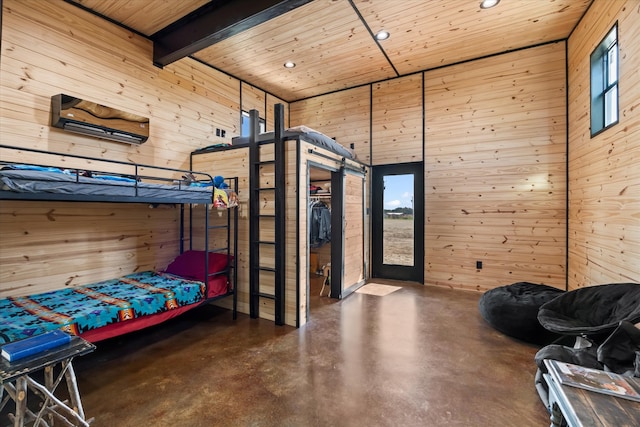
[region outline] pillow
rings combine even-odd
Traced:
[[[204,261],[205,251],[200,251],[190,250],[181,254],[170,263],[165,272],[189,279],[205,282],[205,266]],[[223,253],[219,253],[209,252],[208,267],[209,265],[209,274],[221,271],[227,267],[228,255]]]
[[[322,133],[306,126],[302,125],[299,126],[291,127],[286,130],[293,132],[308,133],[314,132],[317,133]]]

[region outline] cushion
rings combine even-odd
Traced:
[[[550,344],[540,349],[533,358],[538,368],[544,372],[548,372],[544,364],[544,359],[551,359],[574,364],[590,368],[604,370],[604,365],[597,360],[597,349],[595,346],[580,348],[576,348],[558,344]]]
[[[554,332],[569,335],[585,335],[607,334],[613,331],[622,320],[634,323],[640,322],[640,284],[628,283],[617,283],[583,287],[566,293],[556,300],[550,301],[541,306],[538,318],[541,324],[547,329]]]
[[[524,341],[537,344],[543,344],[551,342],[556,339],[557,335],[543,328],[537,318],[539,307],[565,293],[564,291],[550,286],[526,282],[519,282],[512,284],[495,288],[484,293],[479,302],[479,309],[482,316],[492,327],[505,334]]]
[[[181,254],[171,262],[165,271],[169,273],[189,279],[205,282],[205,251],[200,251],[190,250]],[[226,268],[229,259],[227,254],[221,253],[209,252],[209,257],[208,261],[209,267],[209,274],[221,271]]]
[[[619,325],[597,349],[597,353],[598,361],[602,363],[608,370],[621,374],[630,375],[640,377],[640,325],[636,327],[635,325],[627,321],[621,321]]]

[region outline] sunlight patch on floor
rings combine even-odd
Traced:
[[[360,293],[379,296],[385,296],[402,288],[398,286],[383,285],[375,283],[369,283],[354,291]]]

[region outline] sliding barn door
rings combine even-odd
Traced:
[[[332,187],[336,186],[340,189],[341,199],[338,204],[333,206],[332,221],[332,236],[332,289],[331,296],[335,298],[342,298],[364,283],[366,276],[366,249],[368,241],[366,227],[365,207],[366,195],[365,176],[362,171],[343,168],[333,174]],[[335,230],[341,234],[339,239],[334,231]]]

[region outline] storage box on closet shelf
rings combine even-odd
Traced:
[[[319,195],[330,195],[331,193],[331,185],[330,183],[326,183],[321,186],[318,187],[317,186],[314,194]]]

